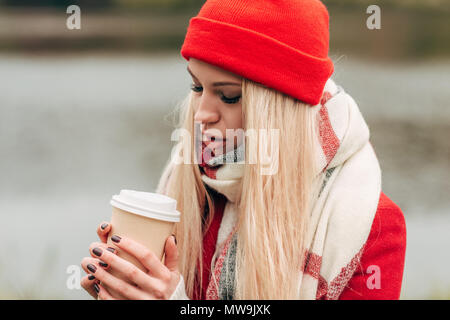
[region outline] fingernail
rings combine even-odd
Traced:
[[[87,269],[93,273],[97,272],[96,271],[96,267],[92,264],[88,264],[87,267]]]
[[[103,267],[107,267],[108,265],[108,264],[101,261],[100,260],[99,265]]]
[[[177,244],[177,240],[175,234],[172,234],[173,238],[174,238],[175,244]]]
[[[121,239],[122,238],[116,235],[113,235],[111,238],[112,241],[118,243],[120,242]]]
[[[97,283],[94,283],[94,289],[96,292],[98,294],[100,290],[99,285],[98,287]]]
[[[100,257],[102,254],[102,250],[100,248],[96,247],[93,249],[93,252],[95,255]]]
[[[89,275],[88,278],[88,280],[94,280],[95,278],[95,276],[93,275]]]
[[[111,247],[108,247],[107,250],[113,253],[117,252],[115,251],[117,250]]]
[[[101,225],[101,229],[104,230],[108,225],[108,223],[105,223]]]

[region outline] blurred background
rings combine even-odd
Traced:
[[[91,299],[84,291],[70,285],[70,278],[83,257],[88,255],[88,244],[97,240],[96,227],[103,220],[109,220],[111,211],[109,203],[111,196],[126,188],[153,191],[173,145],[169,138],[173,128],[170,114],[178,102],[189,92],[190,78],[186,71],[186,63],[179,54],[189,20],[204,3],[200,0],[99,0],[95,1],[31,0],[0,0],[0,211],[2,230],[0,237],[0,299]],[[330,55],[335,63],[334,80],[355,98],[371,130],[371,140],[382,166],[384,192],[403,209],[407,225],[408,237],[402,299],[450,299],[450,249],[450,204],[450,0],[398,0],[394,1],[356,0],[324,0],[330,14]],[[81,7],[81,29],[68,30],[66,8],[73,3]],[[377,4],[381,10],[381,29],[369,30],[366,25],[368,5]]]

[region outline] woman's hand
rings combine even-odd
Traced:
[[[98,225],[97,230],[97,234],[101,242],[97,246],[103,250],[108,250],[113,253],[117,254],[116,249],[106,246],[108,235],[111,229],[111,226],[109,222],[104,221]],[[97,293],[96,291],[100,282],[91,274],[89,274],[81,279],[81,285],[92,297],[97,298]],[[93,255],[91,250],[90,250],[92,257],[97,258],[97,256]],[[84,269],[87,273],[86,269]]]
[[[107,243],[108,235],[111,229],[111,224],[108,222],[103,221],[97,228],[97,234],[102,243]]]
[[[136,258],[146,268],[147,272],[144,272],[133,264],[119,257],[114,253],[108,250],[104,250],[104,244],[100,243],[91,243],[90,250],[92,257],[83,259],[82,266],[85,271],[96,278],[90,281],[89,275],[82,279],[82,286],[95,297],[98,295],[102,300],[114,299],[111,295],[99,282],[104,284],[127,299],[169,299],[172,294],[175,290],[180,278],[180,274],[178,270],[178,253],[174,236],[170,236],[166,239],[165,248],[165,263],[163,264],[156,255],[144,246],[127,237],[112,236],[112,240],[119,249],[125,251]],[[111,275],[107,270],[111,268],[125,276],[128,282]]]

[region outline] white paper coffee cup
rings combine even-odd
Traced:
[[[180,214],[176,209],[177,201],[165,195],[155,193],[130,190],[121,190],[120,195],[114,195],[110,202],[112,206],[134,214],[153,219],[170,222],[179,222],[180,218]]]
[[[142,244],[150,250],[163,262],[164,256],[164,250],[166,239],[172,234],[176,222],[180,222],[180,212],[176,211],[177,204],[176,200],[161,194],[124,189],[120,191],[120,195],[114,195],[110,202],[112,206],[111,228],[107,242],[108,246],[118,249],[118,256],[131,262],[145,272],[149,271],[135,258],[122,250],[111,241],[111,236],[115,235],[128,237]],[[125,280],[121,274],[110,268],[109,272],[114,275]]]

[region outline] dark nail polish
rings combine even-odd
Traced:
[[[88,264],[87,267],[87,269],[93,273],[97,272],[96,271],[96,267],[92,264]]]
[[[116,235],[113,235],[111,238],[112,241],[118,243],[120,242],[121,239],[122,238]]]
[[[88,280],[94,280],[95,278],[95,276],[93,275],[89,275],[88,278]]]
[[[99,248],[97,247],[93,249],[93,252],[95,255],[100,257],[102,254],[102,250]]]
[[[95,283],[94,284],[94,289],[96,292],[98,294],[100,290],[99,286]]]
[[[174,238],[175,244],[177,244],[177,240],[175,234],[172,234],[172,235]]]
[[[108,225],[109,224],[105,223],[101,225],[101,229],[104,230]]]
[[[109,247],[106,249],[112,253],[115,253],[116,251],[117,250],[111,247]]]
[[[103,267],[107,267],[108,265],[108,264],[101,261],[100,260],[99,265]]]

